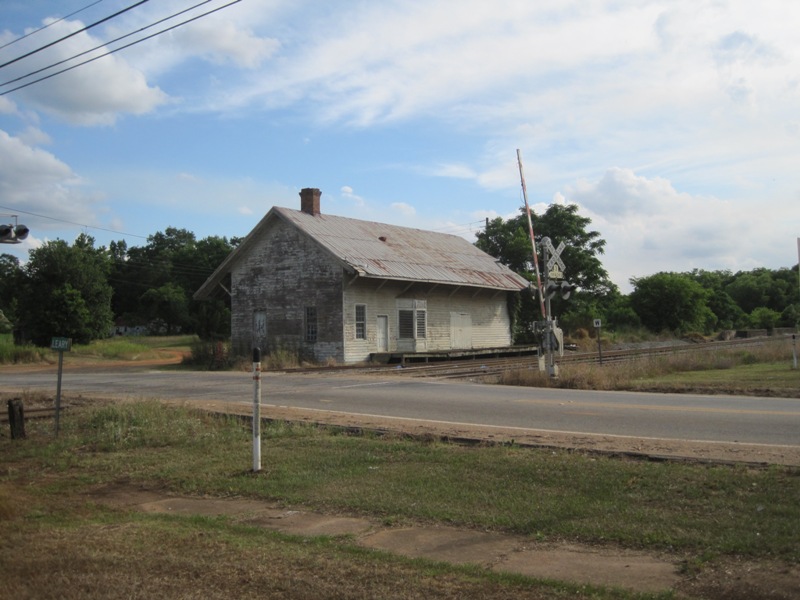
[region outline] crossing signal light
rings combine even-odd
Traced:
[[[27,226],[20,224],[15,225],[5,224],[0,224],[0,243],[20,243],[22,240],[26,239],[29,233],[29,229]]]
[[[566,281],[557,282],[552,280],[547,283],[545,292],[546,298],[549,299],[553,298],[558,292],[564,300],[569,298],[572,292],[577,286]]]

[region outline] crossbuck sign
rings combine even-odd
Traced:
[[[566,248],[565,242],[561,241],[557,248],[554,248],[550,239],[545,237],[543,241],[547,252],[549,256],[546,266],[549,277],[553,279],[563,279],[565,269],[565,265],[560,256],[561,252]]]

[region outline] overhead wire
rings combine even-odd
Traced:
[[[135,4],[130,6],[102,19],[58,39],[48,43],[36,49],[8,61],[0,65],[0,69],[15,63],[64,41],[72,37],[95,27],[143,4],[151,0],[140,0]]]
[[[205,0],[201,2],[183,10],[163,18],[137,30],[126,34],[98,45],[88,50],[81,52],[70,57],[54,63],[13,79],[0,83],[0,88],[53,68],[100,49],[114,43],[140,33],[183,14],[191,11],[203,5],[213,1],[214,0]]]
[[[0,50],[19,42],[44,30],[56,24],[80,13],[104,1],[105,0],[97,0],[73,12],[52,21],[26,34],[20,36],[0,46]]]
[[[99,227],[92,226],[71,221],[18,209],[2,206],[0,206],[0,209],[11,211],[15,214],[23,214],[40,218],[48,219],[54,221],[77,226],[86,229],[96,229],[129,237],[135,237],[145,239],[148,237]]]
[[[83,62],[2,93],[0,95],[6,94],[50,78],[157,36],[216,12],[241,1],[235,0],[228,3],[140,39]],[[70,61],[108,45],[130,37],[191,11],[212,1],[205,0],[194,5],[125,35],[118,37],[99,46],[12,80],[0,84],[2,86],[24,79]],[[172,273],[180,275],[207,275],[212,269],[184,264],[173,263],[163,258],[143,261],[139,259],[126,264],[129,268],[140,269],[149,269],[155,266],[169,266]],[[141,1],[79,30],[27,53],[1,64],[0,68],[8,66],[77,35],[133,9],[150,0]],[[101,227],[88,225],[14,208],[0,206],[0,209],[77,226],[86,229],[94,229],[129,237],[133,237],[150,240],[150,236],[144,236]],[[0,49],[7,47],[69,17],[79,13],[103,1],[98,0],[49,24],[3,45]]]
[[[120,51],[173,30],[204,17],[219,11],[232,5],[241,2],[241,0],[231,0],[233,1],[176,24],[157,32],[92,58],[86,60],[77,64],[60,70],[50,74],[5,91],[0,92],[0,96],[3,96],[46,80],[79,67]]]
[[[173,274],[189,276],[200,275],[207,275],[213,272],[214,268],[198,267],[188,264],[174,263],[165,258],[159,258],[143,260],[137,256],[136,260],[125,261],[126,268],[136,270],[140,269],[142,270],[169,266],[170,270]],[[87,229],[94,229],[122,235],[128,237],[134,237],[149,240],[151,236],[145,236],[127,233],[105,228],[77,223],[69,220],[59,219],[21,210],[13,209],[16,213],[25,214],[42,218],[47,218],[55,221],[77,226]],[[7,210],[13,210],[9,208],[0,206],[0,209]]]

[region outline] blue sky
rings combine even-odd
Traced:
[[[29,250],[49,240],[89,233],[101,244],[124,238],[130,246],[145,244],[147,236],[171,226],[191,230],[197,235],[245,236],[273,204],[298,209],[300,188],[320,187],[323,212],[463,235],[472,241],[487,217],[515,215],[523,202],[515,152],[521,149],[530,203],[540,212],[553,202],[575,203],[608,243],[602,263],[625,293],[631,279],[664,270],[777,268],[796,265],[800,217],[800,6],[796,0],[735,0],[381,1],[242,0],[210,16],[38,84],[0,96],[0,222],[13,213],[32,230],[26,243],[0,247],[24,260]],[[113,20],[0,70],[0,84],[196,5],[201,0],[151,0]],[[0,47],[95,0],[4,0],[0,5]],[[102,0],[80,13],[0,50],[0,64],[134,4],[137,0]],[[227,3],[212,0],[187,17]]]

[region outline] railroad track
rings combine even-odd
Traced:
[[[405,376],[418,377],[432,377],[446,379],[464,379],[497,376],[506,371],[525,369],[538,369],[537,356],[520,357],[492,358],[417,364],[407,364],[403,366],[389,366],[376,369],[370,368],[368,372],[379,372],[383,374],[390,372]],[[675,355],[686,353],[716,351],[724,349],[753,347],[784,340],[784,336],[710,342],[625,350],[605,350],[602,354],[602,364],[608,364],[632,361],[651,357]],[[600,364],[600,358],[597,352],[575,352],[566,354],[562,357],[556,357],[556,365],[578,364]]]

